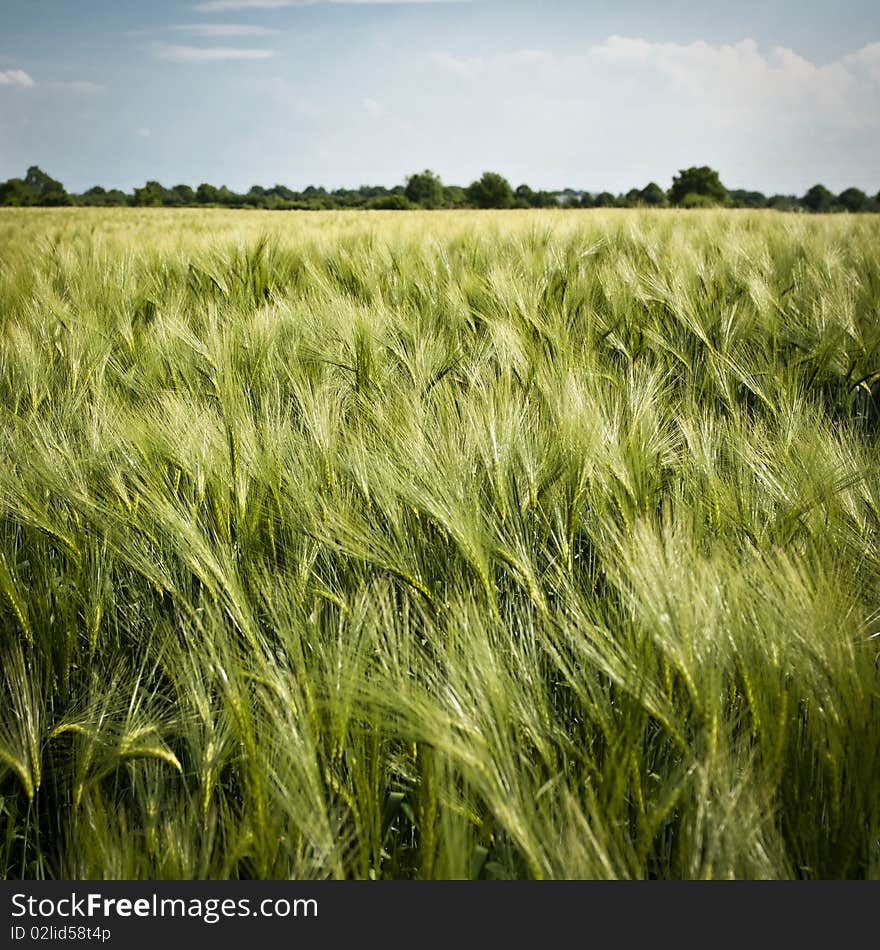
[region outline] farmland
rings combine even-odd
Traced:
[[[880,386],[880,217],[736,211],[276,212],[147,209],[2,209],[0,234],[0,875],[13,878],[880,878]]]

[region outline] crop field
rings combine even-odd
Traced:
[[[6,878],[567,878],[879,878],[880,858],[880,217],[735,211],[277,212],[198,210],[2,209],[0,232],[0,871]]]

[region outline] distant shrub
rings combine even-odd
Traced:
[[[367,203],[366,207],[373,210],[411,210],[417,207],[403,195],[399,194],[392,194],[373,198]]]

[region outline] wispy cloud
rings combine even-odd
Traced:
[[[822,125],[839,128],[864,129],[880,126],[880,112],[875,108],[880,92],[880,43],[869,44],[826,64],[816,64],[785,47],[775,46],[764,52],[752,38],[719,46],[700,40],[687,44],[653,42],[642,38],[613,35],[579,54],[562,55],[546,50],[516,50],[464,58],[443,50],[428,53],[428,62],[462,80],[534,90],[540,88],[550,99],[555,95],[572,99],[572,90],[606,89],[605,104],[613,102],[620,114],[631,115],[638,102],[650,115],[687,113],[697,128],[735,128]],[[584,96],[583,103],[595,105],[596,96]],[[535,81],[535,70],[541,70],[540,84]]]
[[[173,31],[184,32],[195,36],[208,37],[248,37],[267,36],[279,34],[279,30],[256,25],[242,24],[205,23],[203,24],[182,24],[171,27]]]
[[[382,118],[385,114],[385,107],[378,101],[369,97],[362,98],[362,105],[365,112],[372,118]]]
[[[157,58],[167,61],[185,63],[199,63],[242,60],[262,60],[272,58],[277,51],[270,49],[241,48],[227,47],[198,47],[182,45],[170,45],[160,44],[155,48]]]
[[[463,79],[471,79],[479,75],[504,69],[538,65],[553,65],[556,60],[554,54],[544,50],[534,49],[524,49],[510,52],[499,52],[489,56],[457,57],[447,52],[437,51],[428,54],[428,58],[431,63]]]
[[[253,10],[270,10],[284,8],[308,6],[320,3],[353,5],[406,4],[466,3],[472,0],[207,0],[196,5],[195,9],[200,12],[219,12]]]
[[[313,95],[309,95],[302,87],[280,76],[276,76],[270,79],[254,80],[254,89],[270,103],[281,110],[286,115],[292,115],[313,120],[323,115],[323,109]]]
[[[717,46],[701,41],[685,44],[650,42],[640,38],[613,36],[589,50],[589,59],[596,65],[643,82],[671,102],[682,102],[702,113],[707,127],[723,125],[742,128],[761,122],[776,129],[782,126],[864,129],[880,127],[880,114],[875,106],[880,95],[880,43],[873,43],[824,64],[816,64],[788,48],[776,46],[764,53],[753,39]]]
[[[454,48],[425,55],[426,65],[446,75],[447,92],[457,101],[456,123],[469,130],[469,149],[473,154],[497,155],[511,177],[535,176],[531,169],[549,168],[557,178],[615,190],[695,163],[719,168],[727,184],[770,191],[806,188],[818,179],[834,190],[853,182],[876,191],[876,156],[880,126],[880,42],[828,59],[808,58],[785,46],[761,46],[752,38],[726,44],[699,40],[687,43],[658,42],[638,36],[611,36],[577,51],[507,49],[466,56]],[[426,140],[438,137],[423,131]]]
[[[0,86],[5,85],[24,87],[32,87],[37,84],[30,75],[23,70],[15,69],[9,70],[0,70]]]
[[[0,70],[0,86],[15,86],[21,88],[38,88],[42,90],[49,90],[87,94],[92,94],[106,91],[106,86],[90,81],[46,81],[38,82],[24,70],[16,69]]]
[[[50,88],[86,94],[91,94],[100,93],[106,91],[106,86],[101,84],[88,81],[60,81],[45,84]]]

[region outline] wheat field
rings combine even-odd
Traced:
[[[2,209],[0,216],[0,871],[6,878],[490,878],[880,878],[880,386],[880,215],[814,216],[732,211],[272,212],[189,210]]]

